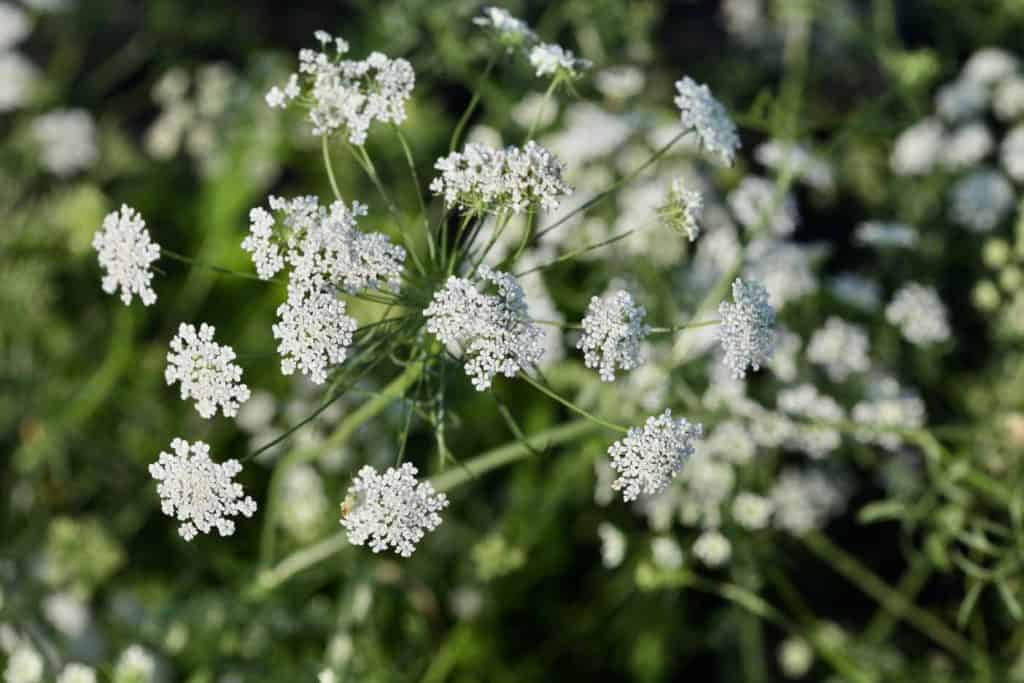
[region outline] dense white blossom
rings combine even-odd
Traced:
[[[561,76],[571,78],[576,78],[584,71],[591,67],[591,61],[575,57],[572,51],[566,49],[556,44],[541,43],[532,47],[529,54],[530,65],[534,67],[537,77],[554,76]]]
[[[582,322],[583,333],[576,346],[584,352],[585,365],[589,368],[598,368],[601,379],[606,382],[614,382],[616,368],[627,371],[637,368],[641,363],[641,345],[652,329],[644,321],[646,314],[644,307],[635,303],[631,294],[623,289],[603,297],[592,297]]]
[[[984,112],[987,107],[989,98],[989,92],[986,85],[975,80],[961,78],[947,84],[940,88],[936,94],[936,109],[941,116],[948,121],[953,123],[974,117]]]
[[[674,231],[686,234],[690,242],[694,242],[700,234],[700,226],[699,222],[703,207],[703,199],[701,193],[696,190],[687,189],[683,180],[676,177],[671,183],[666,200],[658,211],[659,216],[664,224]]]
[[[44,668],[44,660],[38,651],[27,643],[19,643],[7,659],[7,665],[4,671],[4,677],[5,683],[39,683],[43,680]]]
[[[527,23],[513,16],[503,8],[485,5],[480,16],[474,18],[472,23],[493,31],[499,42],[510,52],[518,48],[529,46],[537,40],[537,36]]]
[[[448,279],[444,288],[434,293],[432,303],[422,312],[427,321],[427,330],[445,344],[457,347],[465,358],[464,368],[477,390],[482,391],[490,387],[494,377],[499,373],[511,377],[539,362],[544,352],[544,332],[530,320],[522,288],[513,276],[481,265],[476,282],[453,276]],[[494,294],[486,292],[490,289],[497,290]]]
[[[23,40],[31,33],[32,28],[30,16],[17,6],[7,2],[0,2],[0,51],[7,50]]]
[[[952,132],[944,142],[941,158],[943,164],[947,169],[960,170],[975,166],[991,153],[994,146],[994,140],[987,126],[983,122],[973,121],[962,125]]]
[[[718,333],[724,354],[723,362],[734,378],[741,379],[745,377],[748,369],[759,370],[761,366],[769,362],[774,348],[774,335],[775,313],[768,301],[768,294],[764,287],[755,281],[746,282],[737,278],[732,285],[733,302],[722,302],[719,307],[721,322]]]
[[[867,335],[861,327],[848,323],[840,318],[831,315],[827,320],[824,326],[817,330],[811,338],[807,348],[807,357],[810,362],[824,367],[831,380],[841,382],[852,374],[866,372],[870,366],[870,343]]]
[[[897,137],[890,158],[890,167],[896,175],[922,175],[931,172],[935,166],[942,151],[945,136],[941,120],[929,117],[921,120],[905,130]]]
[[[233,362],[237,356],[230,346],[217,344],[213,339],[216,328],[203,322],[198,330],[191,324],[181,322],[177,335],[170,341],[165,378],[167,384],[180,383],[180,395],[182,400],[194,399],[197,412],[203,417],[209,419],[215,415],[219,406],[226,417],[236,416],[239,405],[249,398],[251,390],[241,381],[242,368]]]
[[[680,110],[682,126],[686,129],[692,129],[696,134],[703,148],[720,159],[727,165],[732,165],[736,151],[742,146],[735,126],[724,107],[712,95],[707,85],[699,84],[687,76],[675,83],[678,94],[674,101]]]
[[[562,179],[563,165],[552,153],[531,140],[522,148],[511,146],[501,149],[495,149],[476,143],[468,143],[462,152],[453,152],[435,162],[435,168],[442,173],[434,179],[430,186],[431,191],[443,197],[448,208],[455,206],[480,212],[490,212],[502,210],[519,213],[538,206],[546,210],[558,208],[560,196],[569,194],[573,189]]]
[[[736,218],[746,229],[755,233],[766,231],[777,236],[786,236],[793,233],[799,221],[799,214],[795,199],[789,194],[778,194],[775,183],[757,176],[746,176],[734,190],[727,197],[728,204]]]
[[[122,303],[130,305],[133,295],[137,295],[145,306],[153,304],[157,298],[151,286],[153,274],[149,266],[160,257],[160,246],[151,240],[144,221],[138,212],[123,204],[118,211],[112,212],[105,217],[101,227],[94,235],[92,245],[97,253],[99,265],[106,271],[102,279],[102,289],[109,294],[114,294],[120,287]]]
[[[232,480],[243,469],[237,460],[231,459],[219,464],[210,459],[208,445],[201,441],[191,443],[176,437],[171,443],[173,453],[161,452],[157,462],[149,466],[150,475],[158,482],[157,490],[163,513],[180,521],[179,533],[188,542],[199,533],[208,533],[215,527],[221,536],[233,535],[236,523],[230,518],[240,514],[250,518],[258,507],[251,497],[245,496],[241,485]]]
[[[303,94],[302,102],[307,102],[314,135],[329,135],[340,130],[347,133],[348,141],[355,145],[363,145],[372,122],[401,124],[406,118],[405,106],[414,88],[415,74],[410,63],[402,58],[392,59],[376,51],[363,60],[343,59],[349,50],[348,42],[339,37],[334,37],[321,30],[314,35],[321,44],[321,50],[305,49],[299,51],[299,71],[290,76],[284,87],[274,86],[265,97],[270,107],[283,108]]]
[[[365,233],[358,229],[358,218],[366,214],[367,207],[359,202],[346,203],[338,200],[323,208],[315,196],[302,196],[289,199],[271,196],[268,201],[270,212],[260,206],[250,211],[250,232],[241,244],[250,253],[260,279],[270,279],[287,265],[292,267],[290,282],[296,288],[314,288],[319,283],[327,283],[353,294],[369,289],[398,292],[407,251],[380,233]],[[279,227],[271,211],[279,215]]]
[[[934,289],[911,281],[897,291],[885,311],[886,319],[892,324],[899,327],[905,339],[915,345],[922,346],[945,341],[950,337],[951,331],[949,326],[947,309]]]
[[[421,482],[416,479],[417,468],[407,461],[397,468],[390,467],[382,475],[373,467],[366,465],[361,468],[349,488],[341,524],[347,531],[349,541],[355,545],[367,545],[376,553],[390,548],[403,557],[409,557],[427,532],[436,529],[442,522],[439,512],[449,504],[445,493],[436,493],[429,480]]]
[[[88,666],[77,662],[72,662],[65,666],[57,678],[56,683],[96,683],[97,679],[95,670]]]
[[[1018,183],[1024,183],[1024,124],[1019,124],[1010,130],[1001,143],[1000,154],[1003,166],[1007,174]]]
[[[797,143],[773,139],[758,146],[755,152],[755,159],[763,165],[781,172],[792,173],[794,178],[819,191],[830,191],[834,186],[834,176],[831,166],[823,159],[813,154],[805,147]]]
[[[865,221],[858,225],[854,234],[854,240],[861,245],[883,248],[912,248],[918,244],[919,236],[918,231],[912,226],[904,223],[885,221]]]
[[[358,323],[348,315],[345,302],[340,300],[330,288],[325,286],[289,286],[287,300],[277,308],[277,321],[272,327],[272,334],[278,342],[278,352],[281,357],[281,370],[283,375],[291,375],[297,369],[315,384],[321,384],[326,381],[328,369],[345,361]]]
[[[17,52],[6,52],[0,51],[0,113],[9,112],[24,105],[28,100],[39,76],[37,68],[27,59]]]
[[[731,555],[731,543],[718,529],[712,529],[702,533],[695,541],[693,547],[693,553],[704,565],[710,568],[717,568],[728,562]]]
[[[950,191],[950,217],[956,223],[976,232],[982,233],[992,231],[1007,215],[1012,209],[1015,195],[1012,185],[1003,174],[995,170],[983,168],[973,172],[957,181]]]
[[[31,133],[40,149],[42,165],[49,171],[62,178],[91,167],[97,159],[98,151],[95,140],[96,135],[95,126],[91,115],[83,109],[70,109],[53,111],[39,116],[32,122]]]
[[[839,512],[846,502],[841,491],[821,473],[816,471],[806,472],[791,468],[785,468],[781,473],[771,491],[770,496],[774,510],[773,518],[775,526],[794,534],[802,534],[812,529],[821,528],[830,516]]]
[[[694,452],[696,442],[702,435],[702,425],[691,423],[684,418],[673,419],[671,411],[666,410],[662,415],[649,417],[642,428],[630,427],[626,437],[613,443],[608,450],[611,461],[611,467],[618,475],[611,485],[613,489],[621,492],[625,501],[635,500],[641,495],[655,495],[666,489]]]

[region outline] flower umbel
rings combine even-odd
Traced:
[[[346,303],[340,300],[329,288],[323,286],[305,287],[289,286],[288,299],[277,308],[278,322],[272,326],[273,337],[279,341],[278,352],[281,356],[281,370],[283,375],[292,375],[297,368],[315,384],[321,384],[326,380],[328,367],[344,363],[357,326],[356,320],[347,315]]]
[[[205,323],[201,324],[198,334],[194,325],[182,323],[176,336],[172,339],[167,357],[166,384],[181,383],[181,400],[195,399],[196,409],[201,416],[208,419],[215,415],[219,406],[226,417],[236,416],[240,404],[245,402],[250,397],[250,390],[241,380],[242,368],[234,363],[235,353],[230,346],[217,344],[213,339],[215,328]]]
[[[614,382],[616,367],[627,372],[641,365],[641,344],[650,332],[650,327],[644,323],[645,308],[636,304],[628,291],[621,290],[604,297],[592,297],[582,324],[584,332],[576,347],[583,350],[585,363],[588,368],[598,368],[601,379],[606,382]]]
[[[724,353],[724,363],[735,379],[745,378],[748,367],[756,371],[770,360],[774,347],[774,334],[775,316],[774,311],[768,301],[768,294],[764,287],[755,281],[746,282],[737,278],[732,285],[734,303],[722,302],[718,308],[722,320],[718,332]]]
[[[138,295],[144,305],[149,306],[158,299],[151,286],[153,274],[149,266],[160,257],[160,246],[151,240],[144,221],[138,212],[124,204],[119,211],[112,212],[105,217],[101,229],[95,233],[91,244],[97,253],[99,264],[106,272],[102,280],[102,289],[110,295],[121,289],[121,299],[125,305],[130,305],[133,295]]]
[[[679,107],[683,126],[694,130],[704,148],[710,153],[717,156],[727,165],[731,165],[735,154],[741,145],[735,126],[724,107],[713,97],[707,85],[699,84],[687,76],[675,83],[678,93],[674,103]]]
[[[376,553],[390,548],[403,557],[410,557],[426,533],[437,528],[442,522],[439,512],[449,504],[445,493],[435,493],[430,481],[418,482],[416,478],[417,468],[407,461],[397,468],[389,468],[382,474],[369,465],[362,467],[349,488],[347,501],[351,507],[342,515],[341,524],[347,531],[349,540],[353,545],[367,545]]]
[[[178,531],[186,541],[190,541],[199,533],[209,533],[215,526],[221,537],[234,534],[235,522],[229,518],[241,514],[250,518],[258,507],[251,497],[245,496],[241,485],[232,481],[242,468],[237,460],[232,459],[220,464],[214,463],[209,456],[209,446],[201,441],[191,443],[176,437],[171,443],[173,454],[161,451],[158,461],[149,466],[150,475],[158,482],[157,490],[164,514],[182,521]]]
[[[699,220],[703,207],[703,199],[700,192],[686,189],[681,179],[677,178],[672,181],[665,203],[659,208],[659,215],[666,226],[677,232],[686,234],[690,242],[694,242],[700,234]]]
[[[667,409],[662,415],[649,417],[642,428],[630,428],[626,437],[615,442],[608,449],[612,467],[619,475],[612,483],[612,488],[621,492],[625,501],[635,500],[641,495],[655,495],[668,487],[672,480],[682,469],[686,461],[693,455],[695,443],[702,435],[702,425],[694,424],[683,418],[673,419],[671,411]]]

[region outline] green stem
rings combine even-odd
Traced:
[[[932,567],[926,555],[917,555],[912,558],[910,568],[900,581],[897,591],[911,601],[918,595],[931,575]],[[880,607],[864,632],[863,638],[867,643],[880,644],[886,640],[899,619],[897,614]]]
[[[623,433],[628,433],[628,428],[611,422],[606,421],[594,415],[540,383],[535,380],[525,373],[520,373],[520,376],[529,384],[542,393],[555,400],[576,413],[598,424],[611,430]]]
[[[266,280],[253,273],[242,272],[203,262],[162,247],[160,251],[161,256],[165,256],[169,258],[192,266],[206,269],[223,274],[239,277],[246,279],[264,281],[277,281],[273,279]]]
[[[399,141],[402,148],[409,168],[422,217],[425,234],[427,241],[428,250],[431,262],[435,261],[436,257],[436,253],[431,231],[429,218],[422,192],[422,186],[420,183],[413,156],[410,148],[399,126],[395,124],[394,128]]]
[[[449,153],[453,152],[458,144],[459,139],[469,120],[479,103],[481,96],[481,89],[479,85],[483,83],[487,78],[497,62],[497,58],[492,55],[489,60],[478,82],[478,87],[474,91],[473,96],[459,120],[453,132],[449,146]]]
[[[536,111],[530,128],[527,134],[526,141],[532,140],[541,119],[544,110],[553,93],[559,82],[559,79],[553,78],[544,95]]]
[[[520,277],[552,267],[558,264],[572,259],[578,256],[614,243],[624,239],[638,230],[628,230],[604,241],[588,245],[579,249],[569,252],[551,261],[514,274],[516,278]]]
[[[326,135],[321,137],[322,143],[322,153],[324,163],[332,191],[336,200],[343,201],[339,187],[336,180],[330,155],[328,138]]]
[[[709,320],[705,321],[687,323],[671,327],[661,327],[651,328],[650,332],[653,334],[666,333],[672,333],[689,329],[694,329],[721,324],[721,320]]]

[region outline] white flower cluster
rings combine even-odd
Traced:
[[[658,213],[665,225],[676,232],[685,233],[690,242],[695,242],[701,232],[699,222],[703,207],[703,198],[700,192],[686,188],[682,179],[676,177],[671,183],[665,203],[659,208]]]
[[[725,564],[731,556],[731,543],[718,529],[712,529],[702,533],[695,541],[693,547],[693,554],[706,566],[710,568],[718,568]]]
[[[806,454],[812,458],[819,459],[836,450],[841,445],[842,437],[835,424],[845,418],[845,411],[833,398],[820,392],[811,384],[803,384],[780,391],[777,397],[777,405],[780,410],[788,415],[807,419],[812,422],[792,423],[790,433],[786,439],[787,445]]]
[[[499,42],[510,52],[531,45],[537,41],[537,36],[527,23],[513,16],[505,9],[492,6],[487,6],[482,9],[482,14],[472,20],[474,24],[488,29],[494,32]]]
[[[8,655],[4,675],[5,683],[41,683],[45,667],[43,658],[37,650],[28,643],[18,643]]]
[[[427,321],[427,330],[447,345],[457,347],[465,357],[465,371],[478,391],[487,390],[491,385],[494,377],[500,373],[510,378],[540,361],[544,350],[543,331],[530,321],[522,289],[513,276],[481,265],[477,282],[453,276],[448,279],[444,288],[434,293],[432,303],[422,312]],[[498,291],[491,295],[484,291],[491,284]]]
[[[357,321],[348,315],[345,302],[338,299],[334,292],[324,287],[289,287],[287,300],[277,308],[277,321],[272,327],[272,334],[279,342],[277,350],[281,357],[281,370],[283,375],[292,375],[297,368],[315,384],[323,384],[326,380],[328,367],[339,365],[345,361],[357,327]]]
[[[589,60],[575,57],[572,51],[566,49],[556,44],[542,43],[536,45],[530,50],[529,57],[530,64],[535,68],[537,77],[554,76],[575,79],[593,65]]]
[[[842,492],[825,476],[818,471],[806,472],[791,468],[787,468],[781,473],[772,489],[770,496],[774,511],[774,522],[777,527],[796,535],[824,526],[830,516],[839,512],[845,504],[845,498]]]
[[[745,378],[748,367],[756,371],[770,360],[774,347],[774,337],[775,313],[768,301],[768,294],[764,287],[755,281],[747,282],[737,278],[732,285],[733,303],[723,301],[718,308],[722,320],[717,333],[724,352],[723,362],[735,379]]]
[[[348,492],[348,499],[352,507],[342,517],[341,524],[347,531],[349,541],[355,545],[367,545],[376,553],[391,548],[402,557],[409,557],[427,532],[436,529],[442,522],[439,512],[449,504],[445,493],[436,493],[429,481],[417,482],[417,468],[410,463],[403,463],[399,468],[389,468],[382,474],[369,465],[361,467]]]
[[[815,155],[802,145],[794,142],[772,139],[757,147],[754,156],[760,164],[778,171],[792,173],[794,178],[819,191],[830,191],[834,186],[834,174],[830,165],[820,157]]]
[[[145,227],[145,222],[137,211],[123,204],[118,211],[112,212],[105,217],[101,227],[94,235],[92,245],[97,254],[99,264],[106,272],[102,280],[102,289],[109,294],[114,294],[120,287],[122,303],[130,305],[134,293],[147,307],[158,299],[151,285],[153,275],[149,266],[160,257],[160,246],[152,241]]]
[[[941,158],[942,163],[947,169],[955,171],[974,166],[980,162],[992,151],[994,144],[992,135],[985,124],[978,122],[971,122],[963,124],[950,133],[949,137],[944,142]]]
[[[919,238],[918,231],[912,226],[904,223],[880,221],[865,221],[858,225],[854,234],[854,240],[861,245],[879,248],[913,248],[918,244]]]
[[[32,122],[31,132],[41,151],[41,159],[44,167],[53,174],[63,178],[91,167],[99,156],[95,140],[96,134],[93,119],[87,111],[79,109],[53,111],[38,117]]]
[[[912,281],[898,290],[885,310],[886,319],[892,324],[899,327],[904,338],[914,345],[923,346],[946,341],[951,334],[946,307],[934,289]]]
[[[741,144],[735,126],[724,107],[713,97],[707,85],[699,84],[687,76],[675,83],[678,94],[674,101],[679,108],[683,127],[694,131],[703,147],[709,152],[717,156],[727,165],[731,165],[735,154]]]
[[[196,411],[204,418],[212,418],[216,413],[219,405],[226,418],[236,416],[240,404],[249,399],[250,389],[241,380],[242,368],[234,363],[235,353],[230,346],[217,344],[213,339],[215,331],[213,326],[202,323],[198,332],[193,325],[181,322],[177,335],[171,340],[164,380],[169,385],[179,381],[181,400],[195,399]]]
[[[924,403],[919,396],[903,388],[894,379],[883,377],[870,383],[871,389],[866,397],[854,405],[851,416],[854,421],[866,427],[857,433],[857,438],[868,443],[876,443],[892,451],[896,451],[904,441],[898,431],[890,430],[914,429],[922,427],[926,420],[926,411]]]
[[[644,307],[636,304],[628,291],[621,290],[603,297],[592,297],[582,322],[583,334],[577,344],[577,348],[583,351],[586,368],[598,368],[601,381],[614,382],[616,368],[627,371],[637,368],[641,363],[641,344],[650,333],[651,328],[644,321],[646,314]]]
[[[626,437],[613,443],[608,450],[611,461],[610,466],[619,475],[612,483],[612,489],[621,491],[624,501],[636,500],[640,495],[655,495],[666,489],[694,452],[696,442],[702,435],[702,425],[691,423],[684,418],[673,419],[671,411],[666,410],[662,415],[649,417],[642,428],[631,427]]]
[[[12,51],[6,52],[0,50],[0,113],[9,112],[25,104],[29,97],[38,78],[38,70],[30,61],[20,54]]]
[[[56,683],[96,683],[97,680],[95,670],[90,667],[80,663],[73,662],[67,664],[63,669],[57,679]]]
[[[727,198],[728,205],[737,219],[747,230],[755,233],[766,232],[779,236],[788,236],[794,232],[799,222],[799,214],[795,198],[789,193],[782,195],[777,194],[775,183],[757,176],[746,176]]]
[[[435,194],[443,195],[447,207],[457,206],[479,212],[506,210],[517,213],[539,206],[546,210],[558,208],[560,196],[569,194],[573,189],[562,179],[563,167],[560,161],[546,149],[533,141],[529,141],[521,148],[510,146],[503,149],[495,149],[476,143],[468,143],[462,152],[453,152],[435,162],[435,168],[442,173],[431,182],[430,188]]]
[[[314,135],[329,135],[337,131],[347,131],[349,143],[363,145],[372,121],[399,124],[406,119],[405,105],[414,88],[415,74],[410,63],[403,59],[392,59],[379,52],[373,52],[364,60],[342,59],[349,50],[348,42],[319,30],[315,35],[321,46],[321,50],[304,49],[299,52],[299,71],[291,75],[284,88],[274,86],[265,97],[270,107],[283,108],[306,92],[309,104],[309,115]],[[333,52],[328,52],[328,46],[333,46]]]
[[[840,318],[833,316],[828,318],[824,326],[816,331],[809,341],[806,353],[810,362],[824,367],[830,379],[836,382],[845,381],[851,374],[866,372],[870,367],[870,343],[867,335],[861,327],[848,323]]]
[[[954,222],[977,233],[991,232],[1012,210],[1015,197],[1013,186],[1001,172],[990,168],[980,168],[960,179],[952,187],[950,193],[950,216]]]
[[[890,168],[898,175],[921,175],[930,172],[939,159],[944,139],[943,124],[936,118],[925,118],[903,131],[896,139],[890,158]]]
[[[159,482],[157,488],[164,514],[180,520],[179,534],[188,542],[199,533],[209,533],[215,526],[221,537],[234,534],[235,524],[230,518],[241,514],[250,518],[258,507],[251,497],[245,496],[241,485],[232,481],[243,467],[233,459],[217,464],[209,458],[209,446],[200,440],[192,444],[176,437],[171,443],[173,454],[161,451],[157,462],[150,465],[149,472],[153,479]]]

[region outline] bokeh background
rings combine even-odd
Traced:
[[[40,654],[48,682],[71,660],[92,665],[101,681],[534,681],[566,679],[596,681],[1024,681],[1019,568],[1024,282],[1016,187],[1012,211],[987,235],[964,229],[951,218],[947,192],[972,165],[910,176],[894,173],[890,162],[897,135],[935,111],[935,95],[979,48],[998,47],[1023,58],[1024,3],[1019,0],[792,0],[507,2],[505,8],[595,63],[594,72],[551,108],[540,135],[568,162],[577,186],[611,180],[650,151],[656,130],[675,121],[672,83],[686,74],[710,86],[737,121],[745,147],[735,167],[697,170],[724,195],[750,174],[776,176],[753,152],[770,139],[798,140],[826,165],[828,183],[792,185],[800,221],[785,243],[797,246],[811,284],[781,312],[784,325],[806,339],[833,314],[857,321],[872,337],[872,364],[915,390],[927,409],[927,432],[892,449],[852,439],[815,464],[843,499],[806,535],[769,530],[731,534],[732,557],[725,567],[707,568],[689,559],[699,528],[603,498],[598,462],[608,440],[592,433],[453,491],[445,523],[406,561],[347,547],[276,582],[280,563],[338,533],[337,506],[357,466],[393,460],[404,413],[397,404],[311,464],[280,475],[280,509],[268,518],[265,500],[285,443],[249,464],[241,478],[262,509],[231,537],[182,542],[161,510],[147,466],[175,435],[205,439],[222,458],[242,456],[312,412],[319,400],[310,386],[281,376],[269,331],[281,289],[161,260],[155,307],[125,306],[102,292],[91,238],[106,213],[125,202],[142,211],[155,242],[235,271],[252,268],[240,247],[250,210],[270,194],[329,194],[318,145],[298,114],[268,109],[263,93],[286,77],[318,28],[345,37],[356,56],[377,50],[412,61],[418,80],[403,129],[426,179],[477,85],[488,48],[473,20],[481,4],[462,0],[379,0],[356,2],[6,0],[28,22],[21,28],[0,10],[0,33],[14,36],[0,55],[0,627],[0,669],[15,683],[26,647]],[[544,281],[565,320],[579,319],[590,296],[617,279],[638,284],[652,313],[693,309],[704,293],[692,277],[702,248],[666,245],[664,236],[636,241],[611,258],[556,268]],[[200,420],[163,380],[166,345],[182,320],[211,322],[238,352],[254,397],[237,422]],[[878,306],[859,310],[832,292],[834,277],[852,272],[889,294],[910,279],[934,286],[948,307],[953,339],[927,350],[903,343]],[[512,59],[483,84],[471,138],[519,143],[544,88],[526,64]],[[450,448],[467,458],[514,440],[496,405],[464,384],[455,387]],[[669,356],[627,390],[632,400],[706,390],[707,359]],[[567,421],[565,410],[508,381],[494,391],[529,434]],[[598,408],[621,403],[620,390],[584,381],[583,365],[569,352],[548,370],[552,381]],[[403,207],[415,204],[400,148],[391,136],[372,133],[368,146]],[[651,192],[621,196],[573,235],[597,234],[650,215]],[[305,447],[315,447],[387,377],[370,380],[294,436]],[[856,227],[869,220],[903,221],[916,229],[912,247],[863,243]],[[766,492],[785,466],[808,458],[783,446],[737,476]],[[412,431],[407,452],[428,473],[439,469],[429,430]],[[372,187],[352,164],[337,164],[342,194],[370,202]],[[800,359],[801,376],[852,404],[871,386],[832,386]],[[76,113],[54,144],[39,122],[54,111]],[[751,381],[750,395],[771,398],[779,386],[768,373]],[[997,144],[1014,124],[987,117]]]

